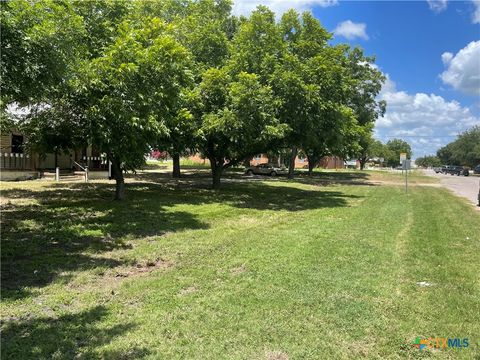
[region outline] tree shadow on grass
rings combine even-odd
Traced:
[[[269,179],[258,179],[258,181],[236,177],[224,179],[220,190],[216,191],[210,189],[209,177],[195,175],[178,179],[168,179],[154,183],[138,183],[128,184],[127,196],[137,202],[139,196],[151,199],[156,198],[167,207],[175,205],[189,205],[224,204],[239,208],[245,208],[257,210],[292,211],[298,211],[321,208],[340,207],[348,206],[348,200],[362,197],[350,194],[331,188],[324,188],[312,190],[302,189],[282,181],[263,181]],[[146,202],[141,201],[136,204],[141,208],[150,205]]]
[[[288,211],[299,211],[324,208],[345,207],[349,206],[349,199],[356,199],[361,197],[357,195],[347,194],[341,191],[331,189],[311,190],[301,189],[289,186],[280,182],[269,185],[269,183],[257,183],[247,182],[240,185],[236,184],[225,184],[223,189],[217,196],[218,199],[235,207],[259,210]],[[235,195],[236,189],[240,186],[243,190],[240,195]]]
[[[118,350],[95,352],[96,348],[106,345],[117,337],[122,336],[135,328],[135,324],[118,324],[106,328],[100,324],[109,315],[104,306],[98,306],[89,310],[76,314],[63,315],[57,318],[37,318],[24,320],[10,319],[2,324],[1,351],[3,359],[53,359],[96,358],[112,359],[125,358],[139,359],[148,355],[148,350],[144,348],[132,348],[125,352]]]
[[[151,236],[160,236],[167,232],[176,232],[192,229],[208,229],[208,224],[200,219],[194,207],[209,204],[220,204],[245,209],[279,211],[299,211],[311,209],[341,207],[349,206],[349,200],[360,197],[330,188],[315,190],[303,189],[282,183],[254,182],[237,182],[225,183],[220,191],[208,190],[208,184],[198,185],[194,178],[193,183],[170,180],[159,183],[146,183],[140,182],[127,184],[126,200],[119,202],[112,200],[114,185],[103,183],[67,183],[53,184],[39,191],[16,189],[2,191],[2,196],[12,201],[5,205],[2,214],[2,261],[1,265],[2,294],[4,298],[21,298],[27,296],[32,289],[45,286],[57,279],[67,282],[75,272],[99,268],[112,268],[126,264],[124,262],[101,254],[118,249],[130,249],[129,240]],[[186,210],[175,210],[178,205],[194,206]],[[15,204],[15,199],[22,201]]]
[[[265,181],[284,182],[297,182],[312,185],[333,185],[337,184],[344,185],[360,185],[377,186],[368,181],[372,175],[367,173],[358,171],[341,171],[335,172],[331,171],[319,172],[314,172],[310,175],[305,171],[296,171],[294,179],[289,179],[284,175],[273,177],[263,175],[245,176],[244,171],[232,171],[224,172],[222,179],[222,187],[227,183],[232,182],[253,183]],[[138,181],[142,181],[152,183],[164,184],[167,182],[174,183],[178,186],[203,188],[211,186],[211,177],[210,170],[206,169],[196,169],[195,172],[185,168],[180,179],[172,179],[171,173],[159,172],[141,172],[129,175],[130,178],[134,178]]]
[[[351,172],[341,171],[338,172],[313,172],[310,176],[308,173],[304,172],[296,174],[295,181],[300,182],[305,184],[318,185],[360,185],[377,186],[367,181],[370,179],[371,175],[367,173],[354,171]]]
[[[152,196],[152,191],[145,191],[145,185],[134,191],[132,198],[124,202],[112,201],[106,185],[98,187],[87,184],[57,184],[42,191],[31,191],[18,189],[1,191],[6,199],[21,199],[22,203],[11,202],[2,207],[2,219],[1,285],[3,298],[21,298],[29,295],[31,289],[43,287],[58,279],[67,282],[75,272],[98,268],[112,268],[123,265],[134,265],[101,254],[114,250],[128,249],[132,246],[125,240],[153,236],[159,236],[169,232],[183,231],[189,229],[204,229],[208,226],[197,219],[197,215],[183,211],[167,211],[158,197]]]

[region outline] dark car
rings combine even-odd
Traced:
[[[460,175],[460,174],[463,170],[464,169],[460,166],[450,166],[447,171],[450,175]]]
[[[440,172],[444,174],[448,174],[449,172],[449,170],[451,166],[443,166],[442,165],[441,170]]]
[[[279,167],[272,164],[261,164],[247,168],[245,173],[248,175],[254,175],[252,174],[261,175],[268,175],[272,176],[281,175],[285,175],[289,172],[288,171],[285,167]]]
[[[448,166],[445,172],[451,175],[455,175],[460,176],[460,175],[467,176],[469,175],[469,171],[468,169],[461,166]]]
[[[478,165],[474,168],[474,174],[480,174],[480,164]]]

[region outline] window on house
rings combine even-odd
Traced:
[[[256,160],[260,160],[262,156],[262,154],[258,154],[256,155],[255,155],[254,159]]]
[[[12,135],[11,149],[12,153],[19,153],[19,154],[23,153],[23,142],[24,138],[23,135]]]

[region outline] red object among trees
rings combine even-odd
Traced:
[[[151,158],[153,158],[157,160],[164,159],[166,159],[168,155],[168,153],[164,151],[154,150],[150,153]]]

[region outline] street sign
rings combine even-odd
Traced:
[[[411,170],[411,160],[403,160],[402,163],[402,170]]]
[[[404,160],[407,160],[407,153],[400,153],[400,164],[402,164]]]

